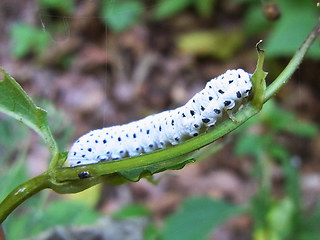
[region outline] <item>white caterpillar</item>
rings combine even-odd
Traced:
[[[252,74],[250,74],[241,69],[229,70],[225,73],[209,81],[203,90],[198,93],[183,106],[175,109],[148,116],[146,118],[126,124],[99,129],[91,131],[78,139],[73,145],[68,155],[68,159],[71,167],[75,166],[119,159],[126,157],[136,156],[143,153],[147,153],[173,145],[179,144],[189,138],[196,136],[208,127],[213,126],[217,121],[221,121],[227,117],[229,112],[235,112],[249,94],[252,86],[251,79]]]

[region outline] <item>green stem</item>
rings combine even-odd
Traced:
[[[50,187],[50,178],[47,173],[43,173],[43,174],[31,179],[15,188],[0,204],[0,223],[2,223],[11,212],[18,206],[27,199],[42,190]]]
[[[315,27],[299,49],[292,58],[291,60],[286,67],[281,73],[268,87],[265,95],[264,102],[268,101],[274,94],[278,92],[280,88],[284,86],[299,66],[301,63],[306,53],[311,46],[315,39],[316,39],[320,32],[320,22],[319,20],[317,24]]]
[[[78,174],[85,171],[89,173],[92,177],[100,176],[130,169],[145,167],[173,158],[183,155],[201,148],[237,128],[249,118],[250,118],[260,111],[250,105],[248,105],[237,112],[234,116],[237,121],[235,122],[229,119],[216,126],[214,130],[201,134],[201,142],[195,138],[190,139],[182,144],[175,146],[168,151],[168,149],[160,150],[150,154],[146,154],[136,157],[120,160],[122,161],[116,161],[69,168],[61,168],[52,170],[52,174],[57,181],[60,182],[79,179]]]

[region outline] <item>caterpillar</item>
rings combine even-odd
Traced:
[[[184,105],[173,110],[169,110],[148,116],[142,119],[125,124],[93,130],[79,138],[73,145],[68,154],[68,160],[71,167],[76,166],[120,159],[126,157],[131,157],[161,149],[178,144],[205,131],[209,127],[211,127],[220,121],[222,121],[237,110],[248,96],[252,87],[251,78],[252,74],[248,73],[241,69],[229,70],[223,74],[208,81],[204,89],[197,93]]]

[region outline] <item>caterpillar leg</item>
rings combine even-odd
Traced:
[[[184,130],[184,134],[182,135],[186,135],[190,137],[194,137],[198,135],[200,131],[201,127],[203,124],[202,119],[201,121],[201,116],[197,114],[192,117],[193,118],[183,119],[182,124]]]
[[[225,110],[225,111],[229,118],[230,119],[235,123],[237,123],[238,122],[231,111]]]

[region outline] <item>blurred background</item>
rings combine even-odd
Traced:
[[[277,0],[273,1],[243,0],[75,0],[71,1],[41,0],[1,0],[0,5],[0,65],[15,78],[36,104],[48,111],[50,125],[61,150],[67,150],[76,139],[90,130],[130,122],[158,112],[180,106],[205,86],[207,81],[229,69],[242,68],[248,72],[254,72],[257,57],[255,45],[262,38],[262,48],[266,50],[266,61],[264,70],[268,72],[267,84],[271,83],[284,68],[318,20],[319,11],[314,0]],[[153,183],[143,179],[138,182],[116,186],[101,184],[78,194],[60,195],[48,190],[42,191],[21,205],[3,224],[7,239],[182,239],[248,240],[318,239],[320,216],[318,201],[320,190],[320,137],[319,132],[320,110],[319,97],[320,81],[320,47],[317,39],[303,63],[285,87],[265,105],[261,113],[221,140],[215,154],[177,171],[168,171],[155,175]],[[14,187],[46,170],[49,160],[49,152],[39,137],[20,123],[0,113],[0,201],[4,198]]]

